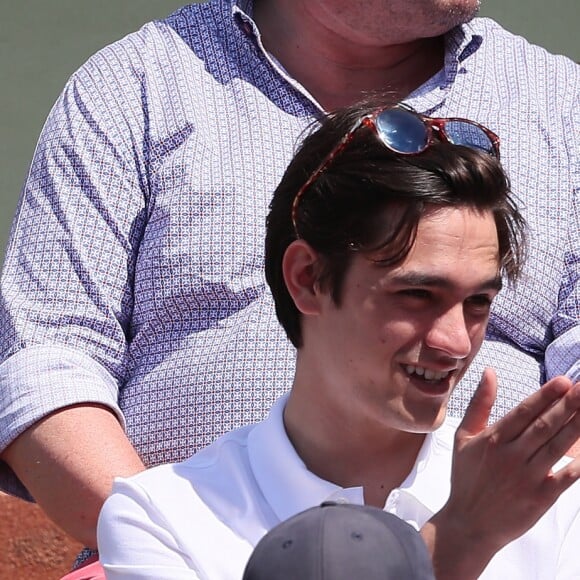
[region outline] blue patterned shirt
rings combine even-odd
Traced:
[[[306,90],[284,72],[264,50],[247,1],[218,0],[185,7],[162,21],[153,22],[96,54],[71,78],[49,116],[41,136],[20,201],[3,270],[0,309],[0,450],[43,415],[64,406],[85,402],[101,403],[115,410],[146,465],[181,460],[233,428],[262,419],[275,399],[291,386],[295,355],[277,322],[263,272],[265,217],[271,196],[302,135],[321,110]],[[484,366],[496,367],[501,384],[494,416],[500,416],[554,374],[580,374],[580,245],[579,228],[580,202],[580,69],[565,57],[555,57],[506,32],[491,20],[477,19],[447,35],[445,69],[408,97],[408,102],[418,110],[437,116],[462,116],[479,121],[501,135],[503,160],[533,233],[525,280],[516,291],[504,289],[494,305],[486,343],[452,400],[451,415],[462,413]],[[6,465],[2,464],[2,486],[24,494]]]

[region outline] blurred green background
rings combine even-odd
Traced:
[[[46,116],[68,77],[89,56],[103,46],[136,29],[146,21],[164,16],[186,2],[178,0],[23,0],[0,0],[1,11],[0,24],[0,251],[2,256],[7,240],[11,220],[36,142]],[[483,0],[481,14],[493,17],[510,30],[544,46],[554,52],[565,54],[580,62],[580,38],[577,30],[580,20],[580,0]]]

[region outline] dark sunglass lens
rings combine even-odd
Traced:
[[[395,108],[382,111],[377,117],[376,122],[377,130],[380,137],[386,145],[396,152],[406,154],[418,153],[422,151],[426,148],[428,140],[427,128],[421,119],[417,115],[402,109]]]
[[[445,125],[445,132],[450,142],[458,145],[462,145],[477,149],[493,154],[494,150],[493,144],[486,132],[476,125],[463,121],[458,120],[456,121],[447,121]]]

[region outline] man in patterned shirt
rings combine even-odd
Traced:
[[[361,93],[380,89],[432,116],[465,116],[487,125],[502,137],[502,157],[532,232],[530,258],[519,291],[502,290],[494,305],[487,338],[451,402],[450,414],[461,415],[486,365],[497,369],[500,389],[492,417],[499,418],[549,378],[563,374],[577,378],[580,366],[578,192],[579,187],[580,75],[577,64],[529,45],[486,19],[475,19],[477,0],[372,0],[362,3],[349,0],[213,0],[206,4],[190,5],[100,51],[71,77],[44,127],[21,198],[3,270],[0,307],[0,418],[1,480],[5,491],[34,497],[57,523],[85,544],[94,547],[97,515],[115,475],[130,475],[148,465],[183,459],[234,427],[261,419],[276,397],[290,385],[295,353],[278,326],[263,276],[263,241],[266,207],[303,131],[324,111],[358,100]]]

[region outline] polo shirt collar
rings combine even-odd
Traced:
[[[282,521],[304,510],[317,505],[342,493],[341,487],[320,478],[308,470],[294,449],[286,433],[283,422],[283,412],[289,395],[285,395],[275,402],[266,420],[256,426],[248,436],[248,450],[250,463],[257,482],[266,500],[278,518]]]
[[[323,479],[308,470],[290,442],[284,427],[283,412],[289,395],[285,395],[275,402],[266,420],[256,425],[248,436],[248,452],[251,468],[264,498],[281,522],[304,510],[329,500],[363,504],[363,487],[344,488]],[[390,495],[385,508],[406,519],[404,514],[405,506],[429,517],[443,506],[448,496],[453,426],[446,423],[435,432],[427,435],[412,470],[401,486]],[[389,508],[389,502],[396,504]]]
[[[447,501],[450,491],[450,479],[453,451],[454,434],[457,426],[456,419],[447,419],[439,429],[427,435],[411,471],[400,487],[392,492],[386,502],[385,509],[394,513],[403,519],[415,524],[418,529],[433,515],[443,507]]]

